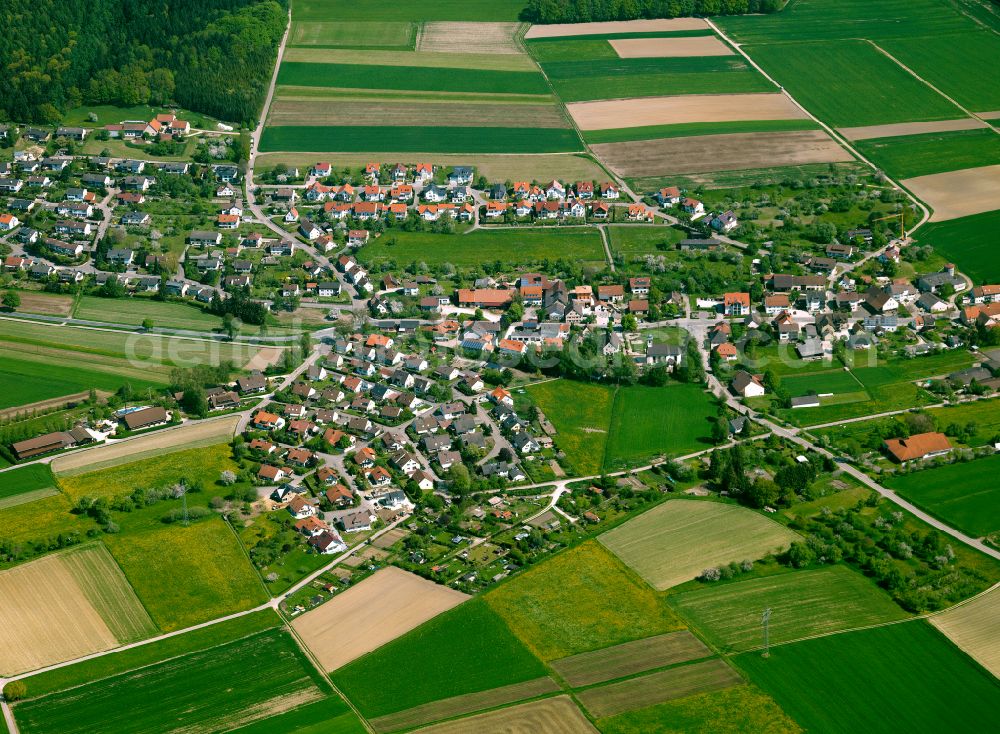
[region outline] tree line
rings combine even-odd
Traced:
[[[522,20],[538,24],[570,23],[698,16],[737,15],[751,13],[772,13],[781,9],[785,0],[528,0],[527,6],[521,13]]]
[[[0,60],[5,71],[0,77],[0,119],[45,123],[57,123],[67,110],[86,104],[161,105],[172,103],[233,122],[252,123],[259,113],[287,19],[285,0],[32,0],[7,0],[0,10],[0,24],[6,29],[0,36]]]

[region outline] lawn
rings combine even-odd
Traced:
[[[615,254],[631,255],[642,254],[656,254],[673,249],[676,244],[687,237],[687,233],[680,229],[671,227],[661,227],[609,226],[607,230],[612,250]]]
[[[565,551],[507,582],[486,595],[485,600],[538,657],[547,661],[684,628],[683,624],[654,591],[598,543],[590,541]]]
[[[279,626],[282,621],[273,610],[266,610],[215,624],[205,628],[131,648],[34,675],[27,682],[27,697],[34,698],[69,689],[191,653],[209,649]]]
[[[73,501],[83,496],[95,497],[111,497],[129,494],[139,487],[161,489],[168,488],[182,480],[190,488],[200,483],[202,493],[222,493],[221,489],[215,490],[221,472],[227,470],[235,472],[239,469],[232,459],[230,446],[221,439],[222,443],[212,446],[177,451],[146,459],[86,473],[59,477],[59,485]]]
[[[409,232],[391,229],[358,250],[357,258],[365,263],[395,262],[399,267],[415,262],[424,262],[430,265],[449,263],[458,267],[492,267],[492,263],[499,263],[497,270],[516,264],[538,263],[543,261],[565,259],[575,261],[603,262],[604,254],[599,232],[592,228],[575,227],[571,228],[547,228],[478,230],[465,234],[439,234],[428,232]]]
[[[57,732],[69,734],[99,731],[123,734],[156,731],[225,731],[324,697],[328,687],[288,633],[282,630],[271,630],[229,643],[86,684],[81,687],[18,704],[14,711],[21,731],[31,734],[35,732]]]
[[[996,258],[996,242],[995,233],[1000,230],[1000,211],[994,211],[942,222],[932,222],[919,229],[915,235],[916,240],[921,244],[930,244],[943,256],[956,264],[957,268],[978,283],[993,283],[1000,282],[1000,258]]]
[[[199,331],[210,331],[221,326],[221,317],[210,314],[198,307],[184,303],[167,302],[144,298],[131,298],[124,302],[92,296],[82,296],[73,316],[78,319],[117,323],[138,326],[146,319],[152,319],[154,326]]]
[[[55,481],[50,468],[47,464],[33,464],[9,470],[0,474],[0,508],[21,503],[16,501],[17,496],[32,493],[35,498],[42,496],[39,492],[47,490],[55,490]]]
[[[551,91],[538,71],[502,71],[454,68],[445,69],[429,67],[326,63],[283,62],[279,72],[277,84],[314,87],[460,92],[530,94],[549,95]]]
[[[829,124],[842,127],[960,118],[965,114],[865,41],[844,41],[752,46],[745,51],[810,111]]]
[[[984,79],[968,71],[976,69],[991,69],[1000,55],[1000,40],[994,31],[981,30],[977,32],[966,32],[959,35],[942,35],[933,37],[901,38],[879,43],[882,47],[922,77],[974,112],[982,112],[1000,109],[1000,84],[984,83]]]
[[[519,0],[431,0],[417,4],[406,3],[373,5],[369,2],[358,3],[347,0],[298,0],[294,4],[293,17],[294,21],[313,20],[344,21],[453,21],[464,20],[484,22],[516,21],[525,4]]]
[[[1000,163],[1000,136],[989,129],[955,131],[863,140],[854,142],[859,151],[892,176],[902,179]]]
[[[759,513],[734,505],[708,501],[675,499],[663,503],[600,536],[599,541],[654,587],[661,591],[694,578],[706,568],[746,560],[756,560],[788,546],[802,537]]]
[[[773,700],[754,686],[744,685],[694,695],[598,720],[597,727],[604,734],[729,734],[797,734],[801,730]]]
[[[527,388],[529,396],[558,431],[554,438],[560,450],[565,453],[567,463],[574,473],[585,476],[599,474],[602,469],[607,446],[615,391],[611,386],[577,382],[562,379],[535,384]]]
[[[951,464],[893,477],[885,481],[885,485],[895,490],[905,498],[949,524],[975,537],[982,537],[1000,530],[1000,488],[992,472],[1000,472],[1000,454],[967,462]]]
[[[55,398],[87,392],[91,389],[115,391],[125,384],[131,384],[135,390],[142,390],[148,387],[160,388],[165,382],[141,379],[133,379],[107,372],[82,368],[79,363],[73,364],[72,353],[67,351],[64,360],[54,362],[47,359],[34,360],[31,355],[12,356],[12,351],[0,356],[0,383],[19,386],[16,391],[10,390],[0,397],[0,409],[9,408]]]
[[[143,532],[106,536],[104,540],[157,625],[165,631],[172,631],[252,607],[267,600],[262,584],[235,536],[222,519],[210,518],[185,527],[173,525]]]
[[[773,648],[768,659],[755,652],[733,658],[737,665],[806,730],[845,734],[895,732],[984,731],[993,730],[1000,705],[1000,683],[923,621],[913,621],[879,628],[835,635]]]
[[[378,717],[441,699],[482,691],[543,677],[547,671],[483,599],[473,599],[432,619],[416,629],[333,673],[333,681],[367,718]]]
[[[616,470],[646,462],[659,455],[666,454],[676,456],[706,448],[711,445],[710,430],[715,413],[712,397],[697,384],[676,384],[665,387],[632,386],[618,389],[615,396],[604,463],[605,471]]]
[[[761,614],[765,608],[771,608],[770,639],[774,644],[852,628],[903,619],[909,616],[872,582],[845,566],[832,566],[821,569],[782,574],[723,584],[680,594],[670,598],[671,604],[707,641],[721,651],[732,652],[754,649],[762,644]]]
[[[764,132],[779,132],[816,129],[817,124],[809,118],[799,120],[768,120],[685,123],[587,131],[583,133],[586,141],[591,144],[612,143],[639,140],[648,140],[707,135]]]
[[[558,128],[472,127],[347,126],[279,126],[266,128],[260,147],[263,152],[286,151],[326,151],[346,153],[392,149],[401,152],[454,153],[551,153],[580,151],[582,147],[574,130]]]

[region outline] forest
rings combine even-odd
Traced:
[[[733,15],[752,13],[771,13],[781,9],[786,0],[528,0],[528,4],[521,16],[522,20],[538,24],[589,22],[697,16]]]
[[[160,105],[172,103],[234,123],[251,123],[258,117],[287,17],[287,0],[6,0],[0,4],[0,64],[0,120],[46,123],[57,123],[66,111],[85,104]]]

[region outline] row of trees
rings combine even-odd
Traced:
[[[257,119],[286,21],[286,0],[36,0],[7,0],[0,11],[0,59],[4,59],[4,74],[0,76],[0,118],[55,124],[67,110],[84,104],[161,105],[173,101],[185,107],[228,120],[247,124]]]
[[[616,21],[646,18],[667,18],[716,15],[735,15],[751,13],[771,13],[781,9],[785,0],[530,0],[521,15],[522,19],[534,23],[570,23],[600,21]]]

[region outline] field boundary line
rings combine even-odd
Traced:
[[[996,134],[1000,135],[1000,131],[993,124],[971,111],[930,82],[919,75],[912,69],[903,63],[889,52],[870,39],[863,39],[876,50],[885,56],[917,80],[929,88],[948,101],[968,116],[984,123],[988,129]]]
[[[928,206],[911,192],[894,179],[890,177],[875,164],[861,153],[829,125],[815,115],[797,100],[781,85],[772,77],[743,49],[742,44],[738,44],[726,35],[709,17],[704,20],[713,31],[717,33],[722,40],[728,43],[760,73],[773,84],[796,106],[815,122],[840,145],[859,160],[877,172],[881,172],[885,179],[902,192],[922,211],[922,219],[912,227],[910,231],[912,233],[928,222],[931,216],[931,211]]]

